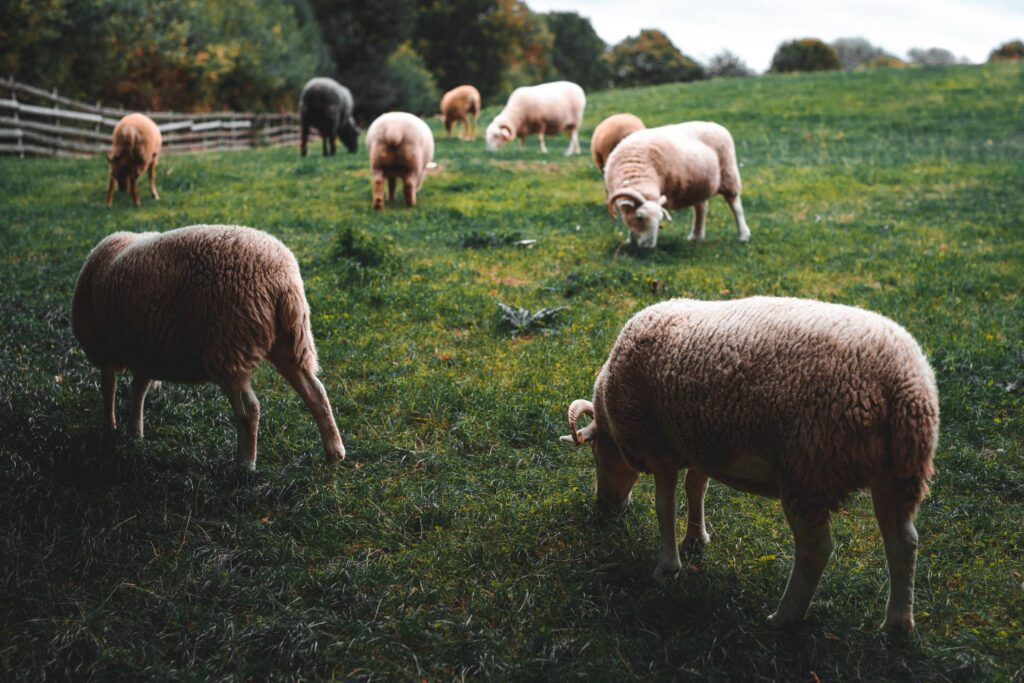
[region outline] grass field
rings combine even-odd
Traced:
[[[713,199],[705,243],[687,243],[689,212],[678,211],[653,254],[633,255],[603,208],[603,186],[588,157],[564,158],[565,138],[549,141],[550,155],[512,146],[488,155],[482,144],[437,139],[440,171],[427,179],[417,208],[371,212],[367,153],[301,159],[296,148],[166,157],[157,178],[162,199],[133,210],[125,194],[105,208],[105,161],[0,159],[0,677],[7,679],[264,678],[592,679],[827,680],[846,679],[1021,680],[1024,664],[1024,76],[1020,64],[757,78],[592,94],[582,140],[606,114],[629,109],[651,125],[708,118],[729,126],[737,142],[752,242],[739,245],[727,206]],[[910,638],[880,635],[887,581],[881,543],[866,493],[833,518],[834,553],[805,624],[779,633],[765,624],[785,585],[793,544],[778,503],[712,484],[707,503],[714,542],[664,586],[652,581],[658,538],[651,480],[643,478],[628,513],[604,517],[595,507],[590,453],[557,443],[569,401],[590,395],[593,379],[627,317],[642,307],[675,295],[719,300],[758,294],[805,296],[862,306],[895,318],[922,343],[937,373],[943,425],[933,492],[919,511],[918,629]],[[106,234],[221,222],[255,226],[278,236],[295,251],[304,274],[323,374],[349,454],[341,467],[326,465],[313,421],[283,380],[267,365],[254,378],[263,409],[257,473],[243,476],[232,465],[235,435],[227,403],[213,386],[165,385],[149,398],[144,442],[101,430],[98,379],[70,332],[69,308],[76,275],[88,250]],[[502,325],[498,302],[530,309],[565,306],[547,326],[513,331]]]

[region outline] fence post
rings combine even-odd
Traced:
[[[20,114],[17,105],[17,92],[14,86],[14,77],[12,73],[10,77],[11,89],[11,99],[15,102],[14,117],[16,126],[19,131],[19,134],[17,138],[18,152],[19,158],[25,158],[24,141],[23,136],[20,132]]]

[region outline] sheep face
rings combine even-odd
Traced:
[[[488,151],[497,151],[500,147],[514,139],[515,135],[510,126],[506,124],[502,124],[497,121],[493,121],[487,128],[485,132],[486,144]]]
[[[614,511],[624,510],[631,503],[631,491],[639,477],[639,473],[627,464],[613,440],[605,434],[598,434],[589,442],[596,466],[596,494],[599,505],[603,508]]]
[[[339,137],[349,153],[356,153],[358,146],[358,140],[361,130],[353,118],[350,116],[341,124],[339,132]]]
[[[625,223],[629,230],[629,243],[634,247],[646,249],[651,249],[656,247],[659,230],[662,220],[671,221],[671,216],[664,207],[668,200],[663,194],[658,200],[649,200],[636,193],[631,193],[636,196],[612,197],[611,202],[622,216]],[[620,195],[625,193],[616,193]]]

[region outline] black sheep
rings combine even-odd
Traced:
[[[323,143],[323,155],[328,156],[328,140],[331,155],[336,154],[336,138],[340,137],[343,143],[350,153],[356,153],[360,130],[353,117],[354,103],[350,91],[339,83],[330,78],[320,77],[311,79],[304,87],[300,96],[299,107],[301,127],[301,155],[306,156],[310,128],[314,127],[320,132]]]

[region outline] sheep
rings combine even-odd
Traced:
[[[401,112],[384,113],[374,121],[368,129],[366,142],[369,152],[372,175],[372,207],[377,210],[384,209],[384,182],[386,177],[388,184],[388,200],[394,200],[396,180],[402,178],[406,204],[411,207],[416,205],[416,195],[423,182],[427,167],[433,165],[434,140],[429,126],[421,119],[413,114]]]
[[[661,219],[672,220],[666,208],[694,207],[694,221],[688,240],[703,240],[708,199],[720,193],[731,207],[737,225],[737,239],[742,242],[750,240],[750,230],[746,223],[740,198],[741,184],[733,140],[727,129],[715,123],[696,121],[637,131],[626,138],[610,153],[605,166],[606,206],[613,219],[619,210],[629,230],[629,243],[640,248],[655,248]]]
[[[317,378],[317,356],[310,325],[310,315],[297,262],[291,251],[276,238],[252,228],[222,225],[197,225],[159,233],[116,232],[100,241],[87,258],[77,281],[72,304],[72,328],[89,361],[100,369],[104,420],[109,429],[116,429],[115,408],[116,374],[126,368],[133,373],[130,429],[133,436],[142,438],[144,400],[154,381],[218,384],[231,403],[237,434],[237,461],[246,468],[254,471],[260,406],[250,384],[250,373],[260,360],[269,359],[295,390],[316,419],[329,463],[344,460],[345,452],[324,387]]]
[[[158,127],[149,117],[140,113],[132,113],[125,116],[116,124],[112,136],[112,149],[108,154],[109,178],[106,202],[107,207],[112,205],[115,183],[120,191],[130,190],[133,203],[136,207],[140,206],[138,179],[143,173],[148,171],[151,194],[155,201],[159,199],[155,183],[155,173],[162,145],[162,136]]]
[[[595,129],[591,139],[592,158],[599,172],[604,173],[605,164],[612,150],[628,135],[634,132],[645,128],[643,121],[635,115],[627,113],[618,113],[610,116],[601,121]]]
[[[780,499],[795,540],[795,558],[788,585],[769,623],[780,626],[803,618],[832,549],[828,518],[853,491],[869,487],[888,562],[890,587],[883,629],[913,629],[913,588],[917,535],[912,518],[927,491],[939,429],[939,405],[933,372],[914,338],[894,321],[863,309],[805,299],[755,297],[715,302],[678,299],[659,303],[637,313],[623,328],[595,382],[593,401],[575,400],[568,409],[569,434],[561,439],[576,444],[590,443],[596,465],[597,499],[607,507],[625,507],[641,471],[654,474],[656,510],[661,534],[661,551],[654,577],[659,581],[681,569],[676,539],[675,494],[679,469],[687,468],[684,487],[689,507],[684,544],[702,546],[710,541],[704,522],[703,501],[709,476],[739,490]],[[591,423],[578,431],[576,422],[583,413],[594,417]]]
[[[578,130],[581,125],[586,102],[585,93],[579,85],[566,81],[558,81],[533,86],[516,88],[510,96],[505,107],[488,126],[485,132],[486,143],[488,151],[495,151],[518,136],[523,147],[527,136],[535,134],[539,137],[541,153],[547,153],[543,135],[565,132],[570,136],[570,143],[564,155],[580,154],[581,150],[578,138]]]
[[[300,95],[299,105],[301,132],[300,152],[304,158],[307,154],[307,144],[311,127],[315,127],[322,137],[323,156],[332,156],[336,155],[336,140],[338,136],[351,154],[357,151],[360,129],[353,118],[354,104],[351,92],[335,80],[319,76],[307,82]]]
[[[481,109],[481,97],[479,91],[471,85],[461,85],[447,92],[442,98],[440,108],[448,138],[452,136],[452,129],[455,122],[462,122],[463,140],[474,140],[476,132],[476,121]]]

